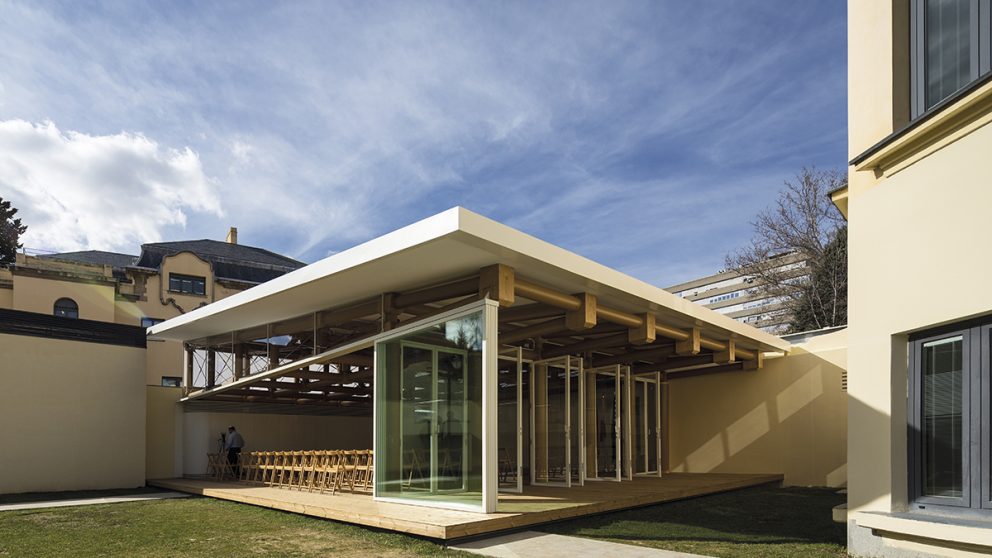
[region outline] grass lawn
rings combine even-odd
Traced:
[[[845,496],[836,494],[836,489],[808,488],[782,488],[765,486],[569,521],[544,527],[539,530],[560,534],[580,536],[683,552],[722,557],[846,557],[846,526],[832,522],[831,509],[845,501]]]
[[[251,506],[205,498],[190,498],[7,512],[0,512],[0,557],[69,556],[116,556],[139,557],[164,556],[214,557],[225,556],[275,556],[298,557],[324,556],[357,557],[377,556],[396,557],[463,555],[426,541],[408,536],[383,532]]]

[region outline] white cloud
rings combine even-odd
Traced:
[[[29,228],[22,241],[28,247],[62,251],[92,249],[133,252],[139,243],[161,241],[163,229],[170,226],[185,226],[190,211],[219,216],[223,214],[214,183],[204,174],[198,154],[187,148],[177,149],[159,145],[156,141],[139,134],[121,132],[113,135],[90,135],[73,131],[61,131],[54,122],[34,123],[17,119],[0,121],[0,192],[19,209],[19,216]]]

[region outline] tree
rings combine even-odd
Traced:
[[[847,185],[847,176],[836,171],[820,171],[813,168],[803,168],[793,180],[787,180],[774,206],[760,213],[752,224],[754,235],[749,245],[727,256],[726,267],[751,278],[757,292],[780,302],[791,317],[789,328],[792,332],[805,331],[847,324],[847,225],[828,197],[829,192]]]
[[[0,268],[7,267],[16,262],[16,250],[22,247],[19,241],[20,236],[26,232],[27,226],[21,224],[21,220],[14,217],[18,210],[12,207],[10,201],[6,201],[0,196]]]

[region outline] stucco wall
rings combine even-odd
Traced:
[[[813,338],[807,343],[795,345],[790,356],[767,360],[763,369],[751,372],[737,372],[674,380],[670,382],[669,446],[671,470],[684,472],[783,473],[787,485],[842,486],[847,482],[846,432],[847,424],[846,395],[842,388],[842,377],[846,364],[847,331],[842,330]]]
[[[278,450],[343,449],[372,449],[372,417],[285,415],[267,414],[202,412],[189,412],[184,414],[183,443],[183,469],[185,474],[204,474],[207,468],[206,453],[217,451],[219,435],[226,432],[229,426],[235,426],[245,439],[245,451]]]
[[[145,478],[145,358],[144,349],[109,345],[0,334],[0,424],[0,493],[116,488],[143,486]]]
[[[63,281],[45,277],[37,277],[15,274],[13,278],[14,286],[12,297],[12,309],[52,315],[55,301],[64,297],[70,298],[78,304],[79,318],[100,321],[115,322],[115,309],[114,305],[115,295],[113,284],[98,284],[70,281]]]
[[[147,479],[172,478],[182,476],[183,426],[183,415],[181,406],[178,402],[182,395],[182,389],[175,387],[146,386],[147,407],[145,428],[146,434],[145,468]]]

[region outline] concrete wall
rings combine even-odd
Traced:
[[[245,439],[245,451],[332,449],[372,449],[372,417],[320,416],[206,412],[186,412],[183,417],[183,474],[204,474],[207,470],[206,453],[217,452],[219,435],[226,432],[229,426],[235,426]]]
[[[842,389],[842,377],[846,364],[847,331],[841,330],[814,338],[806,343],[796,345],[790,356],[766,360],[764,369],[752,372],[737,372],[674,380],[670,381],[669,444],[671,470],[680,472],[783,473],[787,485],[842,486],[847,482],[846,461],[846,394]]]
[[[145,359],[144,349],[109,345],[0,334],[0,424],[0,493],[141,487],[145,479]]]

